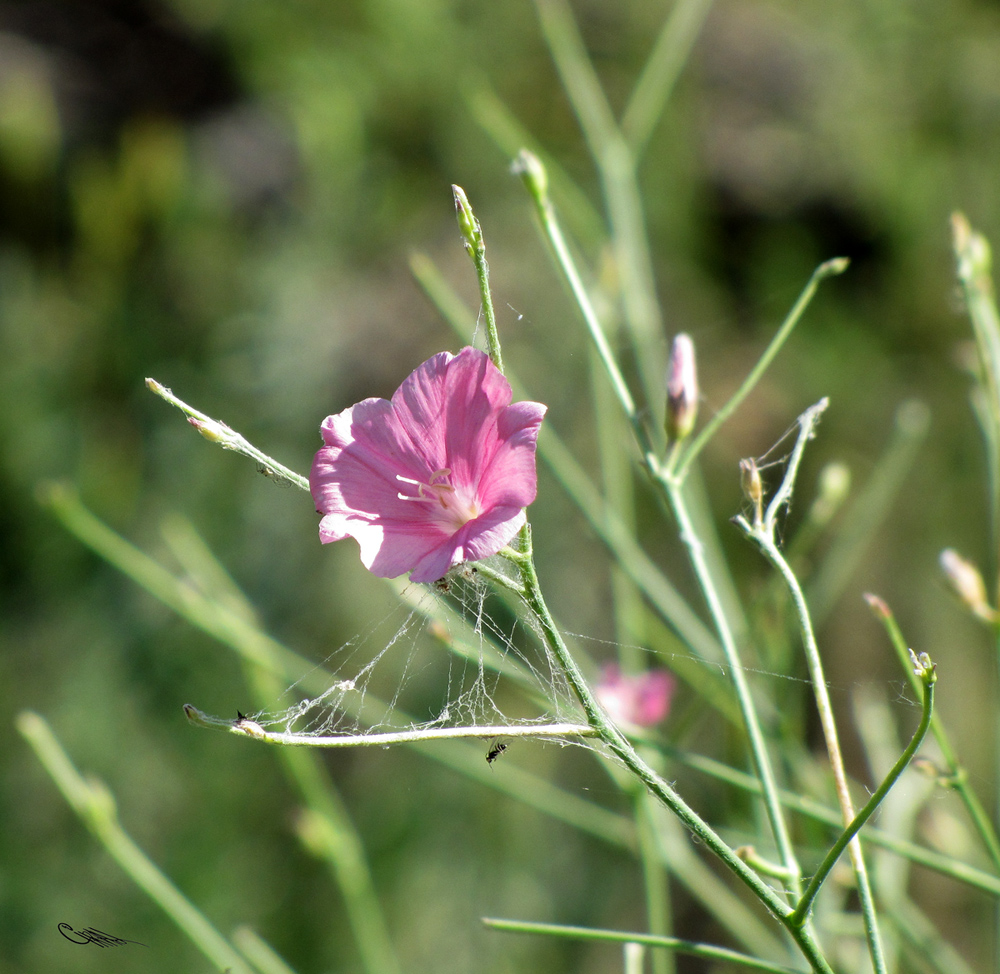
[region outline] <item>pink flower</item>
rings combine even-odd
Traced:
[[[454,356],[446,352],[435,355],[407,377],[390,401],[370,398],[324,421],[321,430],[325,445],[316,455],[310,477],[312,496],[322,517],[319,532],[323,544],[352,536],[359,542],[363,564],[378,577],[395,577],[408,571],[413,582],[434,582],[457,564],[491,556],[510,542],[525,522],[524,508],[534,500],[537,488],[535,462],[536,439],[546,406],[532,402],[511,403],[511,387],[486,354],[468,346]]]
[[[618,665],[611,663],[603,667],[601,679],[596,688],[596,696],[615,722],[645,727],[656,725],[667,716],[675,684],[674,678],[665,670],[651,670],[635,677],[622,674]]]

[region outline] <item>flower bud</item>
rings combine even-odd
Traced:
[[[809,518],[819,529],[829,523],[841,507],[849,492],[851,479],[850,470],[844,463],[833,462],[825,465],[820,474],[817,497],[809,510]]]
[[[522,149],[513,162],[512,169],[515,174],[520,175],[525,184],[536,201],[547,198],[548,192],[548,177],[544,166],[535,154],[526,149]]]
[[[232,430],[224,424],[210,419],[205,421],[189,416],[188,421],[203,437],[211,442],[217,443],[225,446],[232,438]]]
[[[887,602],[880,597],[872,593],[864,593],[863,597],[876,617],[884,622],[893,619],[893,614]]]
[[[675,336],[671,350],[668,366],[667,381],[667,395],[666,428],[669,439],[675,441],[684,439],[692,432],[696,420],[699,396],[694,346],[690,336],[685,333],[680,333]]]
[[[754,505],[754,524],[759,525],[762,519],[763,489],[762,481],[755,461],[751,458],[741,460],[739,465],[740,469],[741,487],[745,496]]]
[[[470,253],[484,250],[483,238],[480,224],[473,212],[465,191],[459,185],[453,185],[452,187],[458,223],[466,246]]]
[[[939,558],[939,562],[950,586],[961,602],[965,605],[978,617],[990,623],[997,623],[997,612],[989,605],[984,581],[977,567],[970,561],[965,559],[952,549],[944,549]]]

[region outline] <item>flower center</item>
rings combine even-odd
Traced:
[[[397,475],[396,480],[416,487],[417,495],[397,493],[399,500],[423,502],[432,506],[430,513],[434,519],[456,530],[468,522],[478,517],[480,512],[475,497],[469,497],[448,482],[451,472],[450,468],[443,468],[434,472],[427,483]]]

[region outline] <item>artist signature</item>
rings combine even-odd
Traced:
[[[147,946],[136,941],[119,938],[108,934],[94,928],[84,928],[76,931],[69,923],[61,922],[57,926],[60,933],[72,943],[80,945],[89,944],[94,944],[100,947],[110,947],[123,946],[130,943],[142,946]]]

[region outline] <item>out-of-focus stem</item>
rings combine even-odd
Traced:
[[[93,779],[85,780],[74,766],[49,726],[37,713],[25,712],[18,716],[17,726],[73,810],[124,871],[173,921],[202,953],[221,971],[229,970],[234,974],[251,974],[251,970],[233,947],[140,849],[122,827],[118,818],[114,798],[104,784]]]

